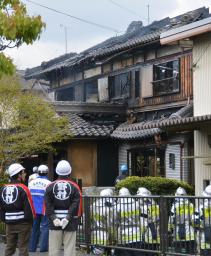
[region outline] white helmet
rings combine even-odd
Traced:
[[[183,196],[187,195],[187,193],[185,189],[181,187],[178,187],[176,191],[175,196]]]
[[[144,197],[149,196],[151,196],[151,192],[149,190],[144,187],[140,187],[139,189],[138,187],[137,195],[140,196]]]
[[[33,170],[34,174],[35,173],[38,171],[38,167],[36,166],[34,166],[32,170]]]
[[[113,190],[111,189],[104,189],[100,192],[100,196],[104,197],[108,196],[106,197],[113,196]]]
[[[205,190],[202,192],[202,196],[204,197],[208,197],[210,195],[207,194]]]
[[[71,173],[72,169],[68,161],[64,160],[60,160],[62,161],[59,161],[56,167],[56,172],[58,175],[65,176],[69,175]]]
[[[119,196],[130,196],[131,195],[128,189],[124,187],[122,187],[119,191]]]
[[[45,174],[47,174],[49,169],[48,170],[48,166],[44,165],[40,165],[38,168],[38,173]]]
[[[8,169],[8,173],[10,177],[11,177],[17,174],[23,170],[25,170],[25,169],[22,165],[18,163],[13,163],[15,164],[11,164]]]
[[[205,192],[209,198],[211,195],[211,185],[209,185],[205,188]]]

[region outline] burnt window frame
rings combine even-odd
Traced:
[[[62,88],[55,90],[55,97],[57,101],[75,101],[75,90],[74,86],[70,86],[72,87]],[[72,92],[72,98],[68,99],[59,99],[59,97],[61,97],[61,96],[62,90],[64,95],[62,96],[67,96],[67,94],[63,91],[68,91],[66,90],[71,90]]]
[[[99,98],[98,87],[98,80],[96,79],[91,79],[93,80],[88,80],[84,82],[84,101],[87,102],[95,102],[95,101],[87,101],[88,97],[87,96],[88,87],[91,86],[96,86],[95,90],[96,89],[97,100],[96,101],[97,102],[99,102]],[[91,94],[94,95],[96,94]],[[90,93],[89,95],[91,95]]]
[[[179,58],[177,59],[171,60],[163,62],[156,64],[153,65],[153,82],[152,80],[153,88],[153,96],[160,96],[178,93],[180,93],[181,79],[180,80],[181,75],[180,68],[180,60]],[[174,62],[177,62],[177,74],[175,73],[177,75],[174,75]],[[162,70],[160,70],[160,73],[158,73],[159,67],[160,69],[163,67],[163,69],[166,69],[165,74],[161,74]],[[163,86],[165,88],[164,89],[159,91],[158,88],[156,91],[156,87],[159,88],[159,86]],[[172,68],[170,67],[169,66],[172,62]],[[170,71],[172,69],[172,73],[170,76]],[[170,87],[172,87],[172,89],[166,89]],[[177,88],[175,89],[174,90],[174,85]],[[162,77],[162,75],[164,76],[166,77]],[[176,85],[173,84],[176,83]]]
[[[134,79],[135,93],[135,98],[139,98],[140,96],[141,84],[140,73],[141,75],[140,68],[139,70],[135,70],[134,75]]]
[[[119,73],[115,75],[113,75],[108,77],[109,95],[110,99],[114,99],[129,98],[131,97],[131,93],[132,79],[132,73],[131,71],[127,71],[125,72]],[[125,86],[121,84],[118,84],[119,89],[119,93],[116,92],[118,91],[117,89],[116,80],[122,76],[124,76],[126,75],[128,76],[127,83],[129,83],[128,88],[128,89],[125,94],[123,87]],[[118,80],[121,81],[121,79]]]

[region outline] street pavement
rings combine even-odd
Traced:
[[[30,256],[39,256],[37,255],[42,256],[48,256],[48,253],[43,253],[37,252],[35,253],[29,253]],[[0,243],[0,256],[3,256],[4,255],[4,251],[5,245],[4,243]],[[81,250],[77,250],[77,254],[75,255],[80,256],[86,256],[87,254],[86,252]],[[16,254],[15,252],[14,256],[18,256],[18,252],[16,249]],[[62,256],[64,255],[63,250],[60,255]]]

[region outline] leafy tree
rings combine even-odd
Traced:
[[[51,105],[40,98],[28,93],[23,93],[16,76],[4,76],[0,80],[0,169],[3,170],[5,166],[23,157],[26,157],[36,153],[47,152],[53,150],[52,142],[58,142],[64,139],[69,135],[68,122],[67,118],[58,116]]]
[[[25,5],[19,0],[0,0],[0,77],[3,74],[12,74],[14,71],[14,67],[10,58],[5,56],[3,52],[6,48],[12,48],[21,46],[24,43],[28,44],[32,44],[35,40],[39,38],[42,31],[42,28],[46,25],[42,21],[40,16],[34,16],[30,17],[27,12]]]

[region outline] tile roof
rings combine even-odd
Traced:
[[[157,134],[160,134],[165,131],[161,129],[165,127],[168,125],[172,125],[179,124],[184,122],[184,120],[192,120],[193,118],[194,117],[189,117],[192,115],[193,111],[193,105],[191,104],[187,104],[189,105],[183,107],[168,117],[164,117],[156,120],[149,120],[136,123],[130,124],[125,123],[120,125],[115,129],[111,135],[111,137],[119,139],[141,139],[149,137],[151,137]]]
[[[163,133],[162,132],[162,130],[158,128],[146,129],[139,129],[135,127],[133,129],[135,130],[132,130],[132,126],[128,131],[128,127],[129,128],[127,124],[122,124],[115,130],[114,131],[111,135],[112,138],[121,139],[131,140],[136,139],[142,139],[149,138],[155,135]]]
[[[201,123],[209,121],[211,121],[211,114],[208,115],[196,116],[178,118],[171,118],[162,120],[155,122],[149,123],[145,123],[142,127],[142,129],[147,129],[162,128],[162,129],[173,126],[179,126],[187,124]]]
[[[81,137],[98,138],[109,137],[111,133],[114,129],[114,125],[112,124],[101,124],[103,125],[95,124],[91,123],[84,120],[83,118],[76,114],[68,114],[70,126],[70,132],[73,136],[74,137]]]
[[[144,45],[144,44],[155,41],[160,39],[160,34],[165,31],[169,30],[173,28],[185,25],[200,20],[209,16],[209,9],[204,7],[183,14],[173,18],[168,17],[158,21],[153,22],[147,26],[142,26],[142,22],[132,22],[129,26],[125,34],[119,36],[113,37],[82,52],[78,54],[71,53],[67,55],[62,56],[50,61],[42,63],[41,66],[26,70],[25,78],[28,79],[41,76],[43,74],[57,69],[66,68],[72,68],[80,65],[84,63],[92,63],[97,59],[104,58],[112,54],[138,46]]]

